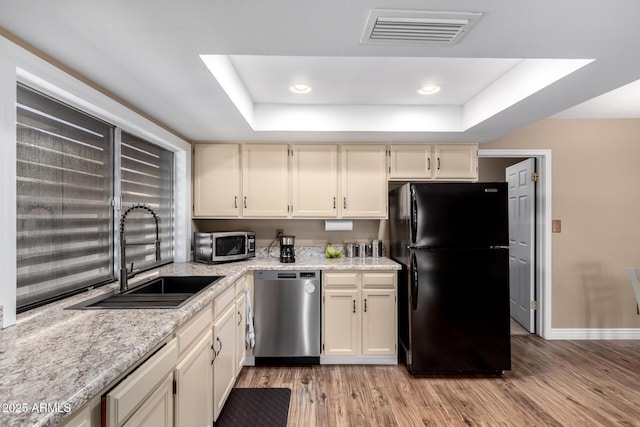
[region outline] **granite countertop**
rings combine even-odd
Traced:
[[[282,264],[274,257],[264,257],[238,262],[214,265],[191,263],[173,263],[142,274],[130,280],[130,287],[158,275],[224,275],[225,277],[178,309],[76,310],[64,310],[67,307],[118,288],[116,282],[19,315],[16,325],[0,331],[0,369],[2,376],[0,387],[0,426],[54,426],[65,420],[166,339],[180,326],[248,271],[265,269],[278,270],[316,269],[327,270],[398,270],[401,266],[387,258],[350,258],[328,259],[318,256],[296,256],[296,263]]]

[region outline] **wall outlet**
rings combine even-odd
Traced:
[[[276,232],[276,238],[278,238],[282,235],[284,234],[283,231],[283,229],[277,229]]]
[[[560,233],[561,231],[561,220],[552,220],[552,232],[555,233]]]

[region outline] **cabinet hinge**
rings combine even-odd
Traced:
[[[177,384],[175,380],[173,380],[173,385],[172,383],[173,389],[173,394],[176,395],[177,393]]]
[[[535,300],[531,301],[531,308],[532,310],[536,310],[537,308],[537,302],[538,301]]]
[[[534,182],[538,182],[539,180],[539,174],[535,172],[534,171],[531,175],[531,181]]]

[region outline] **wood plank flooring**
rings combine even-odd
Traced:
[[[403,366],[370,366],[244,367],[235,387],[287,387],[292,389],[288,427],[365,426],[640,426],[640,341],[546,341],[534,335],[513,335],[512,340],[512,370],[496,377],[456,376],[410,377]]]

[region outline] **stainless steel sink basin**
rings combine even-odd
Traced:
[[[225,276],[161,276],[150,280],[121,293],[111,293],[87,300],[67,308],[70,309],[126,309],[149,308],[179,308],[200,292],[224,277]]]

